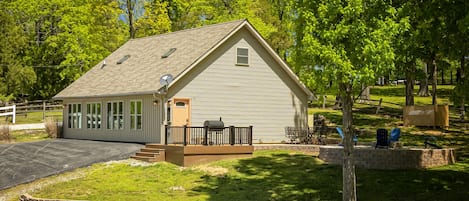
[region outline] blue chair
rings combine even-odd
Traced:
[[[400,137],[401,132],[400,129],[401,128],[395,128],[391,130],[390,136],[389,143],[396,142],[398,142]]]
[[[342,138],[342,142],[343,142],[345,137],[343,132],[341,128],[340,127],[336,127],[336,129],[338,133],[341,137]],[[354,144],[357,145],[358,139],[357,135],[354,135],[353,140]],[[338,145],[343,145],[342,143]]]

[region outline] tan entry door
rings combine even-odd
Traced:
[[[171,121],[172,121],[171,125],[175,127],[181,127],[185,125],[190,126],[191,122],[190,121],[190,99],[184,98],[174,98],[173,101],[171,109],[172,109],[172,117]],[[172,136],[174,144],[175,143],[183,143],[184,135],[184,129],[182,128],[176,128],[172,131],[173,136]],[[186,131],[186,141],[189,145],[190,143],[190,130],[189,127]]]
[[[173,99],[172,112],[173,110],[172,119],[172,126],[183,126],[185,125],[190,126],[190,99],[184,98],[175,98]]]

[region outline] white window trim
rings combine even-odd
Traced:
[[[72,129],[81,129],[83,126],[83,119],[82,121],[83,115],[83,104],[81,103],[70,103],[66,106],[68,107],[67,116],[68,114],[67,119],[68,123],[67,128]],[[80,112],[74,113],[73,112],[73,106],[75,105],[80,105]],[[77,120],[76,125],[74,122],[75,117]],[[70,118],[71,117],[73,118]]]
[[[125,128],[125,101],[121,100],[116,100],[114,101],[107,101],[106,104],[106,123],[107,121],[106,129],[109,130],[124,130]],[[114,121],[113,107],[113,103],[119,103],[122,102],[122,113],[121,115],[117,114],[117,117],[122,116],[122,126],[120,129],[119,127],[117,128],[114,127]],[[111,103],[111,109],[109,114],[108,104]],[[109,118],[110,117],[112,117],[112,121],[110,125]]]
[[[143,101],[140,99],[136,99],[134,100],[130,100],[129,103],[129,107],[130,125],[130,129],[133,130],[142,130],[143,128]],[[131,113],[132,107],[131,109],[132,103],[132,102],[136,102],[134,103],[140,102],[141,104],[141,113],[139,114],[138,115],[137,108],[138,107],[134,108],[136,113],[134,114]],[[138,122],[137,117],[139,117],[139,115],[141,119],[141,123],[140,128],[138,128],[137,123]],[[134,122],[135,128],[132,128],[132,117],[136,117],[134,118]],[[134,105],[137,106],[137,104]]]
[[[98,130],[103,128],[103,106],[102,102],[88,102],[84,105],[86,105],[86,114],[87,116],[85,117],[86,123],[86,129]],[[94,124],[92,120],[91,126],[92,127],[88,128],[88,118],[87,120],[88,115],[90,115],[88,112],[88,105],[98,105],[96,104],[100,104],[99,115],[101,116],[100,123],[100,124],[98,122],[98,120],[96,120],[96,124]],[[91,111],[91,115],[97,115],[99,114],[93,112],[97,112],[98,110],[94,111]],[[93,125],[96,127],[94,128],[93,129]],[[98,124],[99,126],[100,125],[100,128],[98,128]],[[98,117],[100,116],[96,116]]]
[[[247,67],[250,66],[250,56],[251,58],[250,52],[250,48],[248,47],[236,47],[235,52],[235,65],[238,66],[243,66]],[[248,52],[247,57],[247,64],[243,63],[238,63],[238,49],[247,49]],[[242,56],[244,56],[243,54]]]

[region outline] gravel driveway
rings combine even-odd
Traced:
[[[99,162],[124,159],[128,158],[145,145],[130,143],[107,142],[83,140],[63,139],[55,139],[36,142],[8,144],[0,145],[0,190],[12,187],[16,185],[33,181],[37,179],[69,171],[80,167],[84,167]]]

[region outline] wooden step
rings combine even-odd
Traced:
[[[136,156],[143,156],[152,157],[156,158],[159,154],[160,156],[160,152],[148,152],[140,151],[142,152],[138,152],[137,151]]]
[[[138,160],[149,162],[158,162],[158,159],[154,157],[142,156],[131,156],[131,158]]]
[[[146,143],[145,148],[160,149],[161,149],[160,146],[161,148],[161,144],[147,144]]]
[[[147,152],[154,153],[158,153],[162,151],[166,151],[164,149],[154,148],[150,148],[144,147],[146,148],[141,148],[140,152]]]
[[[146,147],[141,149],[141,151],[136,153],[134,157],[133,155],[131,158],[144,161],[150,162],[154,162],[165,161],[165,149],[157,148],[152,148],[147,146],[149,145],[146,145]]]

